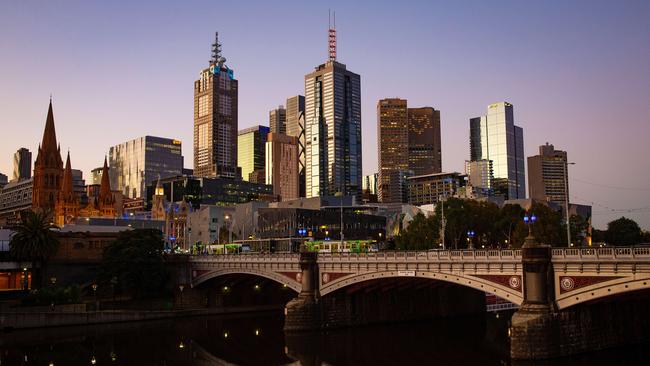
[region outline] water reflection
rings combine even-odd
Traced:
[[[507,316],[489,315],[485,317],[391,325],[374,326],[317,333],[290,334],[285,336],[282,330],[283,319],[280,312],[254,315],[189,318],[151,322],[115,324],[85,327],[72,327],[0,333],[0,365],[200,365],[328,365],[483,365],[529,365],[525,363],[511,362],[508,357]],[[621,349],[535,364],[550,366],[586,365],[595,366],[615,364],[646,365],[650,353],[645,346]]]

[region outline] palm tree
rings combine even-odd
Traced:
[[[13,258],[20,261],[30,261],[32,264],[33,284],[43,285],[43,275],[45,267],[49,258],[57,252],[59,244],[58,239],[54,231],[50,230],[55,226],[50,221],[51,214],[44,212],[26,211],[21,217],[21,221],[17,226],[13,228],[14,233],[10,241],[10,252]]]

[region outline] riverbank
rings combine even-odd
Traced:
[[[127,322],[136,322],[184,317],[189,317],[213,315],[246,313],[278,310],[282,309],[283,305],[271,305],[267,306],[260,306],[179,310],[159,310],[155,311],[129,310],[113,310],[66,312],[4,312],[0,314],[0,329],[5,330],[85,325]]]

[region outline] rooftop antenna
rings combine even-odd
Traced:
[[[337,49],[336,41],[336,37],[335,12],[329,11],[329,40],[328,44],[329,56],[329,61],[336,61],[336,47]]]
[[[215,32],[215,40],[212,46],[211,60],[210,60],[209,64],[212,65],[218,64],[220,66],[224,65],[223,64],[226,60],[221,54],[221,48],[222,46],[218,38],[218,32]]]

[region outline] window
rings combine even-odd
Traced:
[[[199,97],[198,106],[198,117],[202,117],[208,114],[209,110],[209,95],[204,95]]]

